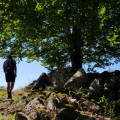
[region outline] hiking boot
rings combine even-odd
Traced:
[[[10,98],[12,98],[12,92],[10,90]]]
[[[11,99],[12,98],[11,91],[9,91],[8,94],[8,99]]]
[[[6,99],[10,99],[10,92],[8,92],[8,98]]]

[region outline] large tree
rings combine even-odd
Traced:
[[[89,63],[94,62],[96,67],[103,67],[111,64],[111,59],[113,58],[117,61],[119,60],[120,52],[120,0],[76,0],[2,0],[0,3],[0,56],[5,56],[6,53],[10,53],[21,60],[25,57],[27,57],[29,61],[35,60],[42,61],[43,65],[51,69],[55,67],[60,67],[64,66],[71,61],[73,69],[81,68],[83,63]]]

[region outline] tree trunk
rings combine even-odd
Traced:
[[[77,27],[73,27],[73,31],[71,35],[69,36],[69,40],[71,43],[69,49],[71,62],[72,64],[72,68],[75,70],[79,70],[77,69],[82,68],[83,58],[82,52],[83,40],[81,40],[81,29]]]
[[[82,10],[82,14],[81,21],[80,21],[76,24],[74,25],[72,31],[73,29],[71,36],[71,41],[70,39],[71,43],[70,56],[73,69],[78,70],[80,68],[82,68],[83,59],[82,50],[83,45],[84,47],[84,42],[82,37],[82,33],[81,29],[84,27],[85,17],[85,13],[84,8],[86,0],[82,0],[83,5],[81,6],[83,7]]]
[[[82,68],[82,64],[83,60],[82,62],[83,58],[81,54],[82,53],[77,52],[73,52],[71,53],[70,54],[70,60],[71,58],[72,68],[75,70],[79,70],[77,69]]]

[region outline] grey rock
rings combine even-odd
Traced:
[[[94,120],[96,119],[88,116],[82,115],[80,116],[78,116],[80,117],[75,120]]]
[[[87,88],[89,88],[90,84],[94,81],[95,78],[100,78],[101,75],[98,73],[87,73],[88,77],[88,80],[85,86]]]
[[[101,78],[97,78],[99,79],[94,79],[94,80],[91,84],[89,88],[89,93],[93,98],[98,99],[105,93],[103,93],[104,91],[104,83],[103,83]]]
[[[43,89],[47,86],[45,85],[49,85],[48,76],[46,73],[42,73],[42,74],[37,80],[34,84],[32,90],[39,89],[41,86]]]
[[[67,67],[69,68],[62,68],[54,70],[49,74],[48,73],[49,80],[54,88],[55,89],[59,91],[62,91],[64,88],[64,84],[69,80],[67,79],[71,79],[69,78],[73,75],[73,71],[71,67]]]
[[[60,101],[62,101],[64,103],[68,103],[69,102],[69,98],[66,94],[66,96],[63,96],[59,97]]]
[[[100,112],[100,106],[92,102],[88,101],[84,101],[82,104],[89,110],[91,111]]]
[[[109,79],[114,83],[118,83],[120,80],[120,76],[113,76]]]
[[[77,100],[75,99],[73,99],[69,97],[69,101],[71,105],[76,105],[77,104]]]
[[[112,73],[110,74],[112,74],[109,80],[109,81],[106,82],[104,86],[104,90],[106,94],[106,97],[109,99],[118,99],[119,97],[119,93],[120,85],[119,87],[120,83],[119,85],[120,77],[120,76],[116,76],[114,72]],[[106,77],[107,77],[107,76],[106,75]]]
[[[56,110],[61,108],[64,107],[64,103],[61,101],[60,100],[57,96],[58,95],[54,95],[54,94],[50,96],[47,106],[47,110],[50,111],[56,111]]]
[[[78,89],[85,86],[85,85],[87,81],[88,77],[84,70],[83,69],[79,69],[70,79],[66,82],[64,86],[66,87],[64,88],[69,88]]]
[[[62,108],[56,116],[55,120],[77,120],[75,119],[79,118],[80,115],[82,115],[78,112],[77,112],[74,110],[70,108],[63,108],[63,110]]]
[[[52,111],[56,111],[57,108],[56,107],[58,104],[58,100],[56,95],[51,95],[48,102],[47,106],[47,110]]]
[[[94,80],[90,80],[90,81],[94,81],[90,84],[89,90],[89,94],[95,99],[98,99],[104,95],[107,96],[105,97],[111,100],[118,100],[116,99],[120,98],[120,93],[119,95],[120,91],[120,83],[119,85],[120,79],[120,71],[118,71],[110,72],[110,73],[106,71],[98,75],[96,74],[96,77],[93,78],[95,78]],[[90,74],[89,75],[91,79],[92,77],[92,75]],[[94,73],[93,76],[94,75],[95,75]]]
[[[28,116],[21,112],[17,112],[19,113],[16,113],[15,120],[33,120],[28,117]]]
[[[35,98],[35,99],[28,103],[25,108],[22,112],[28,115],[29,117],[30,118],[36,120],[37,120],[41,117],[40,116],[37,110],[41,109],[43,106],[43,104],[44,103],[40,102],[39,98]]]

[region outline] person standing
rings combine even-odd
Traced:
[[[3,65],[3,69],[4,71],[7,84],[7,89],[8,99],[12,98],[12,93],[11,93],[14,87],[15,79],[17,76],[17,70],[16,61],[14,60],[13,59],[11,55],[8,55],[7,58],[7,60],[5,61]]]

